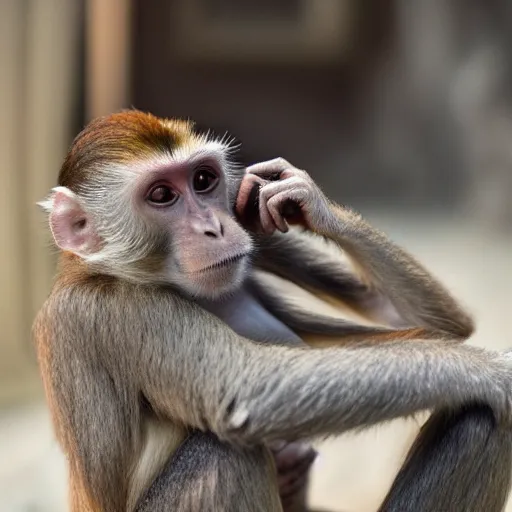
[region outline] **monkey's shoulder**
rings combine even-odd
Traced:
[[[50,328],[57,336],[59,332],[73,332],[78,339],[94,335],[102,337],[114,329],[129,332],[151,323],[158,327],[167,327],[181,318],[187,318],[201,310],[199,306],[183,297],[175,290],[169,286],[164,286],[133,282],[110,275],[85,271],[82,265],[76,262],[70,268],[69,264],[57,274],[52,290],[36,318],[36,326],[44,325],[46,329]]]

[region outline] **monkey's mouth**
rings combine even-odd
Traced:
[[[229,257],[199,270],[197,273],[203,273],[218,270],[227,267],[244,259],[248,254],[246,253],[239,253],[239,254]]]

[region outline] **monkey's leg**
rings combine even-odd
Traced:
[[[275,472],[269,469],[272,464],[270,453],[265,449],[258,447],[250,449],[236,448],[228,444],[220,442],[215,435],[196,431],[190,435],[180,447],[155,481],[139,502],[135,512],[202,512],[206,511],[225,512],[282,512]]]
[[[235,509],[243,505],[245,510],[252,510],[247,507],[270,507],[262,501],[269,498],[259,489],[268,479],[268,475],[262,480],[251,465],[254,461],[235,460],[243,456],[241,452],[219,442],[214,435],[195,432],[183,444],[142,500],[137,512],[166,510],[170,503],[178,510],[188,510],[192,507],[212,503],[223,503],[226,511],[232,505]],[[311,465],[318,453],[307,443],[275,443],[272,451],[277,469],[279,494],[284,512],[307,512],[307,490]],[[245,485],[244,496],[248,494],[248,486],[255,486],[258,496],[246,506],[237,490],[231,492],[230,487],[235,489],[237,485]],[[208,468],[215,468],[216,475],[211,486],[204,486],[203,482],[210,477]],[[272,485],[269,490],[272,495],[271,504],[275,501]],[[247,474],[247,483],[239,480]],[[230,495],[235,500],[230,506]],[[250,471],[250,476],[245,472]]]
[[[444,410],[434,413],[424,426],[411,449],[404,465],[399,472],[389,493],[380,508],[378,512],[500,512],[504,509],[510,485],[512,462],[512,432],[508,429],[497,426],[492,412],[488,407],[475,405],[454,411]]]

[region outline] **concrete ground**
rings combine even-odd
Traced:
[[[370,220],[390,234],[394,240],[406,247],[447,284],[453,292],[473,312],[479,329],[472,343],[500,349],[512,346],[512,333],[508,325],[512,301],[512,269],[511,262],[512,238],[503,240],[491,231],[481,229],[467,222],[441,218],[412,218],[409,213],[402,216],[378,215],[368,216]],[[358,435],[349,435],[319,444],[321,455],[314,469],[311,493],[311,503],[334,512],[371,512],[375,510],[394,476],[399,464],[415,434],[419,422],[411,420],[394,422]],[[54,440],[46,408],[43,404],[0,412],[0,512],[64,512],[66,508],[66,490],[64,461]],[[506,510],[512,512],[512,504]]]

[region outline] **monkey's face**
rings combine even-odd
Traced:
[[[161,119],[136,111],[112,115],[93,121],[77,136],[61,170],[59,185],[43,205],[50,213],[50,225],[56,243],[61,249],[78,255],[92,268],[119,277],[146,283],[172,284],[190,295],[213,298],[235,289],[242,283],[252,245],[249,235],[235,219],[232,206],[237,195],[243,173],[229,162],[230,147],[225,143],[193,132],[191,122]]]
[[[168,253],[163,273],[170,281],[191,295],[213,298],[233,289],[240,285],[243,279],[252,245],[249,235],[236,221],[230,207],[228,183],[222,158],[214,152],[201,151],[183,160],[149,170],[142,175],[134,190],[134,201],[137,213],[147,219],[167,241]]]

